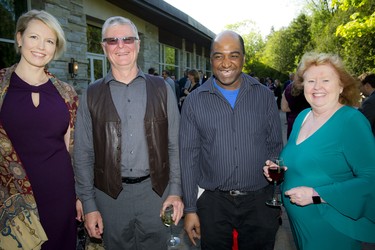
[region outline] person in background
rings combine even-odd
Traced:
[[[207,80],[207,76],[204,74],[202,70],[198,70],[199,78],[199,82],[198,80],[199,85],[201,85]]]
[[[0,211],[1,223],[0,249],[39,249],[64,250],[76,248],[77,230],[76,217],[81,221],[82,209],[80,202],[76,200],[74,185],[74,176],[71,158],[68,152],[72,151],[74,126],[78,101],[78,96],[72,86],[59,80],[46,70],[46,66],[51,60],[59,58],[65,49],[66,43],[63,30],[55,17],[45,11],[31,10],[19,17],[16,25],[15,40],[16,52],[20,54],[20,62],[6,69],[0,83],[0,135],[1,155],[0,166],[1,190]]]
[[[102,47],[111,65],[109,73],[103,78],[96,81],[83,93],[77,115],[75,148],[74,152],[77,196],[82,200],[85,217],[85,226],[90,237],[104,240],[104,248],[112,250],[135,249],[145,250],[154,249],[166,249],[166,242],[169,236],[169,229],[163,225],[160,217],[164,212],[165,208],[172,205],[174,209],[173,220],[177,225],[183,214],[183,204],[181,198],[181,184],[178,146],[179,114],[175,95],[172,89],[162,78],[143,73],[137,64],[140,42],[136,26],[129,19],[119,16],[107,18],[102,28]]]
[[[188,79],[188,73],[189,69],[186,69],[183,73],[183,77],[182,77],[178,80],[178,84],[180,89],[180,95],[183,93],[183,89],[184,89],[186,85],[190,85],[190,81]],[[177,98],[179,99],[180,96]],[[186,83],[189,82],[189,84]]]
[[[369,74],[365,74],[360,77],[361,82],[361,86],[360,89],[363,94],[366,98],[362,103],[360,108],[359,109],[366,117],[369,121],[372,129],[373,134],[375,135],[375,74],[373,73],[367,73]]]
[[[294,73],[290,73],[289,75],[289,79],[285,82],[283,86],[283,90],[282,91],[284,92],[287,86],[291,84],[294,80],[294,79],[295,74]]]
[[[154,67],[150,67],[148,70],[148,74],[153,75],[155,75],[156,71]]]
[[[187,95],[188,95],[194,90],[200,86],[199,81],[199,74],[197,70],[193,69],[188,71],[188,78],[191,84],[190,85],[187,89],[183,89],[183,94],[182,92],[180,99],[179,104],[180,110]]]
[[[373,182],[375,178],[375,141],[366,117],[353,107],[357,105],[360,97],[358,83],[346,70],[341,60],[337,55],[311,52],[303,56],[296,72],[295,84],[302,84],[304,88],[304,94],[311,107],[301,112],[296,119],[288,142],[281,154],[287,169],[282,187],[284,194],[284,205],[288,215],[297,248],[303,250],[313,250],[317,249],[328,250],[332,249],[349,250],[361,250],[361,241],[370,242],[375,242],[375,186]],[[269,180],[268,167],[273,162],[267,161],[264,170],[264,174]]]
[[[287,113],[287,139],[288,139],[292,130],[293,124],[296,118],[301,111],[311,106],[308,102],[307,102],[303,92],[303,86],[304,85],[293,82],[289,84],[282,95],[281,104],[281,109],[282,111]]]
[[[227,30],[217,35],[212,42],[210,55],[213,74],[205,83],[186,97],[182,110],[180,128],[180,154],[183,194],[185,206],[185,223],[184,227],[191,241],[195,244],[196,238],[201,238],[201,250],[209,249],[222,250],[232,249],[233,240],[232,233],[235,228],[238,233],[238,243],[239,249],[263,249],[274,250],[275,235],[279,226],[280,209],[267,207],[265,203],[272,195],[272,188],[262,174],[262,168],[266,159],[279,155],[283,145],[280,120],[277,106],[272,92],[253,78],[242,72],[245,59],[245,50],[242,37],[235,32]],[[205,190],[197,201],[198,186]]]
[[[279,110],[281,109],[281,105],[282,93],[282,88],[281,83],[279,79],[275,79],[275,86],[276,86],[274,90],[274,93],[277,104]]]
[[[274,92],[276,88],[276,84],[274,83],[272,78],[268,77],[267,76],[265,83],[266,86],[274,93]]]
[[[162,76],[166,82],[170,85],[174,93],[176,93],[176,85],[174,81],[170,76],[170,72],[167,70],[163,70],[162,72]]]
[[[292,83],[294,79],[294,75],[295,75],[294,73],[290,73],[289,75],[289,79],[285,82],[283,86],[282,93],[284,94],[287,87],[291,84],[292,84]],[[286,120],[288,120],[289,112],[287,111],[283,111],[285,112]]]

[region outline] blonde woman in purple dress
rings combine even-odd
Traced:
[[[73,136],[74,123],[78,102],[78,97],[72,86],[57,79],[45,70],[47,64],[52,60],[60,56],[65,47],[65,40],[63,31],[57,20],[51,15],[44,11],[31,10],[21,16],[18,20],[15,33],[16,49],[21,56],[19,63],[7,68],[0,82],[0,141],[1,145],[0,172],[1,183],[0,190],[0,218],[1,226],[0,249],[31,249],[72,250],[76,249],[77,228],[76,223],[76,218],[81,218],[82,213],[80,203],[76,201],[74,185],[74,177],[71,159],[69,152],[73,144]]]

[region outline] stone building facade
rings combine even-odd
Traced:
[[[14,25],[19,15],[28,10],[33,9],[45,10],[55,16],[63,27],[67,41],[67,49],[60,59],[51,62],[48,66],[50,71],[62,80],[73,84],[79,93],[92,81],[104,75],[108,69],[108,63],[100,47],[100,36],[101,26],[108,17],[118,15],[131,19],[137,27],[141,41],[141,49],[138,60],[139,67],[145,72],[152,66],[159,72],[168,68],[176,78],[182,77],[184,69],[200,69],[210,76],[209,53],[210,43],[215,34],[186,14],[161,0],[25,0],[7,1],[13,3],[13,7],[0,3],[0,15],[3,11],[6,15],[1,15],[0,18]],[[4,32],[0,31],[0,51],[12,49],[14,41],[12,31]],[[76,75],[69,74],[68,64],[72,59],[78,63],[78,71]],[[8,59],[0,62],[0,67],[5,67],[18,61],[17,57],[7,56]],[[5,20],[9,16],[9,20]]]

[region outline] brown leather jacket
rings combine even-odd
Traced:
[[[121,121],[118,115],[111,96],[109,85],[101,79],[89,86],[87,94],[87,101],[92,120],[93,130],[93,140],[95,157],[94,176],[94,185],[99,189],[115,199],[122,190],[121,171]],[[147,101],[144,122],[146,136],[148,147],[150,173],[153,189],[161,197],[168,184],[169,178],[168,136],[167,97],[167,91],[165,83],[161,78],[145,74],[146,78]]]

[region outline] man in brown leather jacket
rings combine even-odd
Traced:
[[[122,249],[165,249],[169,231],[161,222],[160,215],[167,206],[173,205],[175,225],[183,215],[183,204],[181,198],[181,187],[178,146],[179,113],[174,93],[170,87],[162,78],[145,74],[136,66],[140,45],[137,27],[128,19],[116,16],[105,20],[102,31],[102,47],[111,65],[111,69],[107,75],[91,84],[82,96],[77,116],[74,156],[76,179],[76,189],[78,197],[82,202],[85,215],[85,226],[90,237],[104,239],[104,247],[111,250]]]

